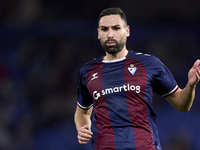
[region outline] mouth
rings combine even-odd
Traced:
[[[113,40],[110,40],[106,42],[106,45],[109,46],[115,46],[116,44],[117,43]]]

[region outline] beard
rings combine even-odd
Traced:
[[[112,54],[116,54],[122,50],[125,45],[126,41],[126,39],[122,39],[118,42],[117,40],[113,39],[108,39],[110,40],[106,40],[105,42],[101,40],[100,41],[102,46],[107,53]],[[107,46],[107,42],[111,42],[111,41],[116,43],[116,45],[112,46]]]

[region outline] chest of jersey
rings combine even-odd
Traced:
[[[109,63],[97,63],[94,67],[90,68],[90,70],[87,76],[87,87],[90,93],[94,100],[94,106],[96,105],[95,104],[100,102],[106,98],[107,97],[112,100],[116,102],[125,97],[129,97],[132,98],[137,97],[141,97],[141,95],[144,95],[147,79],[146,71],[145,70],[144,66],[137,61],[132,59],[128,58],[124,60],[119,62]]]

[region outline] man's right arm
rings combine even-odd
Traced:
[[[74,117],[74,119],[77,131],[78,131],[78,133],[77,137],[80,144],[87,144],[92,137],[93,133],[90,130],[91,126],[91,122],[90,118],[92,113],[93,107],[90,107],[92,108],[86,110],[82,109],[78,106],[77,105],[76,111]]]

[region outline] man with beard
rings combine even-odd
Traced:
[[[153,56],[135,52],[126,49],[126,41],[130,34],[130,28],[127,24],[126,16],[122,10],[118,8],[109,8],[101,11],[99,18],[98,39],[100,40],[101,44],[105,51],[106,55],[91,61],[83,66],[79,72],[78,89],[78,101],[74,119],[78,133],[78,140],[80,144],[87,144],[92,138],[92,150],[162,150],[156,125],[156,115],[152,108],[152,98],[155,91],[166,99],[179,111],[189,111],[193,102],[195,94],[195,88],[200,79],[200,60],[196,61],[188,74],[188,83],[184,89],[179,88],[168,68],[157,58]],[[90,119],[93,110],[93,116],[92,123]]]

